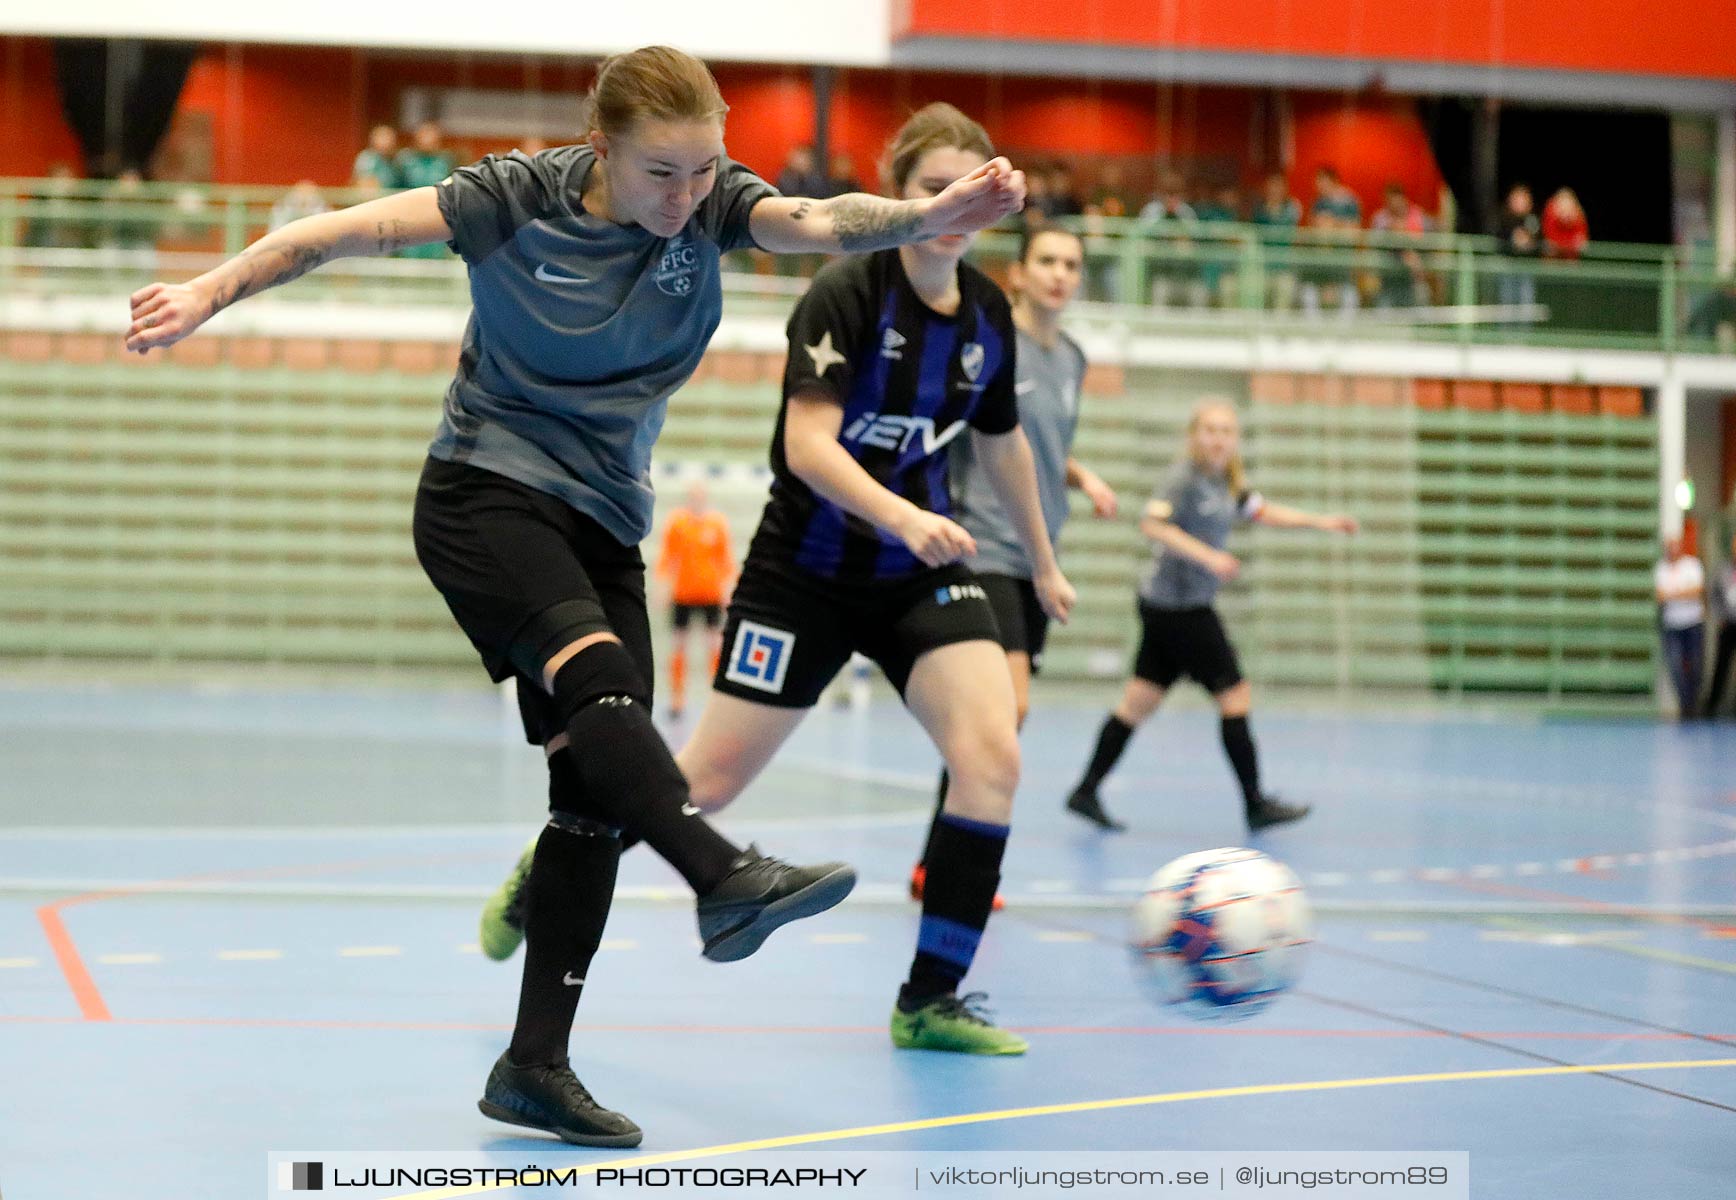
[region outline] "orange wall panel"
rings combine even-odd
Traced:
[[[1098,0],[1085,5],[983,5],[980,0],[903,0],[893,40],[923,36],[1102,44],[1142,48],[1363,58],[1473,66],[1498,65],[1736,79],[1736,22],[1728,0],[1679,0],[1662,8],[1648,0],[1580,0],[1568,6],[1556,0],[1413,0],[1409,4],[1347,5],[1338,0]]]

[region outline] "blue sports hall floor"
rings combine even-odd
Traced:
[[[721,967],[699,958],[690,903],[676,876],[644,849],[624,859],[620,895],[580,1011],[573,1063],[597,1096],[646,1128],[639,1151],[581,1151],[487,1121],[474,1108],[485,1075],[509,1035],[519,971],[475,950],[477,909],[542,819],[543,769],[494,694],[462,690],[131,685],[84,688],[18,680],[0,687],[0,1192],[8,1199],[259,1195],[272,1150],[488,1152],[522,1163],[725,1162],[757,1147],[887,1151],[1466,1151],[1479,1200],[1731,1196],[1736,1170],[1736,726],[1424,711],[1374,715],[1295,705],[1254,716],[1268,782],[1283,796],[1317,805],[1308,821],[1252,837],[1244,831],[1212,715],[1195,703],[1161,714],[1139,734],[1104,798],[1133,828],[1104,836],[1059,809],[1111,693],[1037,695],[1004,884],[1009,906],[993,920],[969,983],[1033,1046],[1023,1059],[974,1059],[892,1049],[885,1025],[918,922],[903,886],[926,822],[936,759],[914,723],[885,696],[864,711],[816,710],[765,778],[721,820],[727,832],[789,858],[847,858],[863,883],[839,910],[783,929],[751,960]],[[1145,999],[1123,949],[1127,910],[1146,875],[1178,853],[1237,843],[1262,847],[1297,871],[1315,908],[1317,940],[1298,988],[1252,1021],[1201,1025]]]

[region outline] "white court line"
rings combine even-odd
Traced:
[[[637,941],[633,939],[603,939],[599,944],[599,951],[630,951],[636,949],[638,945]]]
[[[826,945],[837,944],[859,944],[868,942],[867,936],[859,933],[835,933],[833,934],[819,934],[811,935],[808,940],[814,944]]]
[[[13,957],[9,958],[0,958],[0,969],[15,969],[32,968],[39,965],[39,960],[32,957]]]
[[[401,956],[403,952],[401,947],[393,946],[353,946],[341,948],[338,953],[341,957],[352,958],[394,957]]]
[[[97,956],[96,961],[104,965],[149,965],[160,964],[163,960],[161,955],[156,953],[117,953]]]
[[[283,958],[283,951],[276,949],[240,949],[218,951],[216,957],[223,961],[262,961],[277,960]]]

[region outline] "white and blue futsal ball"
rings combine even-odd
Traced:
[[[1204,1020],[1241,1019],[1261,1011],[1297,981],[1312,934],[1310,910],[1298,879],[1285,865],[1256,850],[1222,847],[1182,856],[1162,867],[1150,879],[1132,914],[1131,947],[1140,981],[1161,1003],[1177,1006],[1191,1016]]]

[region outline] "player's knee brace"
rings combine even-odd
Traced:
[[[649,690],[625,647],[616,641],[600,641],[580,651],[559,668],[552,683],[554,725],[569,729],[575,716],[587,707],[606,702],[607,707],[642,706],[648,711],[650,699]]]

